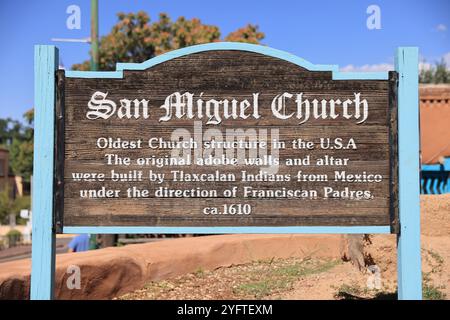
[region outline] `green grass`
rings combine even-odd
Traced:
[[[277,291],[284,289],[291,289],[292,283],[286,279],[267,279],[269,280],[264,280],[256,282],[246,283],[240,285],[236,288],[235,293],[239,293],[253,296],[257,298],[261,298],[269,295]]]
[[[433,285],[428,283],[424,283],[423,288],[423,298],[426,300],[444,300],[446,297],[445,293],[444,293],[439,289],[443,289],[443,287],[437,287]]]
[[[169,281],[163,280],[162,281],[156,282],[150,282],[144,285],[144,289],[148,289],[146,290],[153,289],[158,289],[166,291],[169,291],[173,289],[174,287]]]
[[[436,252],[430,249],[425,251],[431,256],[435,263],[430,262],[432,269],[430,272],[423,272],[422,275],[423,282],[422,289],[423,299],[428,300],[443,300],[446,298],[446,294],[440,290],[445,289],[445,286],[435,286],[432,282],[431,275],[442,272],[442,267],[444,263],[444,259]]]
[[[299,277],[308,276],[312,274],[316,274],[328,271],[337,265],[340,262],[335,260],[333,261],[329,261],[319,265],[315,266],[306,266],[302,263],[297,263],[283,267],[274,270],[273,273],[277,275],[291,277]]]
[[[337,261],[328,261],[324,263],[320,263],[317,265],[313,265],[307,261],[303,261],[274,268],[266,268],[266,270],[261,270],[255,271],[252,278],[256,278],[255,280],[238,285],[233,291],[237,294],[250,295],[257,298],[261,298],[283,290],[287,290],[292,289],[293,283],[300,278],[303,277],[328,271],[341,262]]]
[[[446,297],[445,293],[442,292],[441,289],[445,289],[445,286],[442,286],[438,287],[433,284],[431,278],[431,274],[435,272],[434,271],[430,271],[432,272],[423,273],[423,282],[422,289],[423,299],[428,300],[444,300]]]
[[[195,276],[200,278],[204,277],[205,273],[205,271],[200,267],[198,267],[194,272],[194,274]]]

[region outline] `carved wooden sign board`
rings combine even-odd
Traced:
[[[350,79],[334,77],[334,71],[308,67],[276,56],[251,51],[218,49],[190,53],[155,62],[148,66],[135,64],[140,67],[111,72],[111,77],[66,76],[63,70],[57,71],[56,106],[56,144],[55,205],[57,230],[61,231],[63,226],[249,227],[312,226],[391,226],[391,232],[396,232],[398,220],[397,179],[397,72],[391,71],[385,79]]]
[[[55,46],[39,45],[35,46],[35,126],[34,143],[32,262],[30,299],[52,299],[54,291],[55,249],[55,233],[76,234],[175,234],[291,233],[378,234],[397,233],[398,299],[422,299],[420,228],[420,162],[418,84],[419,51],[417,47],[398,47],[395,56],[395,72],[340,72],[338,66],[314,64],[294,55],[268,47],[243,43],[219,42],[194,46],[172,51],[140,63],[118,63],[115,71],[59,71],[59,51]]]

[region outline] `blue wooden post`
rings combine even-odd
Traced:
[[[421,252],[420,235],[420,165],[419,152],[420,148],[419,123],[418,71],[418,47],[402,47],[397,49],[396,58],[396,70],[399,74],[398,99],[399,178],[399,208],[400,230],[397,241],[398,249],[398,298],[402,300],[422,300]]]
[[[55,72],[58,67],[58,51],[55,46],[37,45],[35,49],[35,121],[34,144],[34,162],[32,214],[32,260],[31,283],[31,299],[37,299],[41,300],[53,298],[55,259],[55,234],[53,228],[53,194],[54,170],[55,94]]]

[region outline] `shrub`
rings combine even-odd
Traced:
[[[6,234],[8,241],[9,248],[17,245],[21,240],[22,235],[20,231],[13,229]]]

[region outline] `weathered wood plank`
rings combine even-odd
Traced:
[[[143,71],[124,71],[124,79],[100,79],[66,78],[65,86],[64,212],[65,225],[80,226],[221,226],[378,225],[395,225],[396,195],[396,110],[393,86],[394,73],[389,80],[332,80],[330,71],[309,71],[286,61],[256,53],[223,50],[197,53],[170,60]],[[205,182],[200,181],[182,182],[176,181],[170,176],[171,170],[182,170],[188,173],[205,174],[219,170],[225,174],[240,175],[243,170],[250,174],[257,174],[262,166],[239,165],[219,166],[174,166],[138,165],[135,159],[156,157],[163,158],[171,155],[171,149],[166,147],[155,149],[148,148],[148,139],[156,137],[169,141],[175,129],[183,129],[185,133],[195,136],[194,120],[202,124],[202,130],[215,129],[220,135],[231,129],[253,130],[257,133],[267,129],[267,141],[271,142],[271,130],[279,130],[278,141],[287,145],[275,153],[270,144],[266,149],[267,154],[279,158],[281,163],[275,174],[295,176],[300,171],[313,175],[326,174],[329,181],[295,181],[259,182],[225,181]],[[191,119],[184,117],[163,122],[165,98],[175,92],[189,92],[204,102],[210,99],[248,101],[251,108],[255,108],[254,93],[258,93],[258,117],[220,119],[220,124],[207,124],[218,114],[197,114]],[[302,93],[302,101],[339,99],[343,101],[356,99],[356,93],[369,104],[367,119],[359,124],[349,115],[348,119],[341,116],[346,112],[342,104],[335,105],[336,118],[325,117],[313,118],[313,112],[321,113],[321,106],[310,110],[309,119],[301,124],[306,117],[306,109],[298,110],[294,99],[288,101],[283,114],[293,116],[282,119],[275,117],[271,105],[274,97],[285,92],[294,94]],[[243,188],[247,186],[266,192],[278,188],[322,191],[325,186],[341,191],[346,188],[371,192],[371,199],[361,200],[319,196],[315,199],[244,198]],[[88,104],[96,91],[102,92],[120,108],[121,100],[148,99],[149,113],[147,118],[140,108],[139,118],[122,119],[114,115],[107,119],[87,119]],[[166,198],[156,197],[154,191],[160,187],[181,190],[196,188],[218,191],[219,197]],[[245,217],[213,216],[204,214],[204,208],[221,207],[232,204],[251,204],[252,213]],[[380,175],[381,181],[377,183],[363,182],[337,182],[332,180],[335,171],[343,170],[350,174],[372,173]],[[99,137],[127,140],[141,140],[142,148],[130,149],[98,148],[95,143]],[[323,149],[319,147],[320,138],[342,139],[346,142],[354,139],[358,149]],[[114,182],[110,176],[111,170],[122,173],[141,169],[146,178],[142,181]],[[110,190],[120,190],[116,197],[105,199],[79,198],[82,190],[99,190],[103,187]],[[105,182],[73,181],[72,173],[106,173]],[[105,153],[113,153],[122,158],[130,157],[130,165],[106,165]],[[319,165],[316,160],[327,156],[349,159],[347,165]],[[130,198],[124,194],[128,188],[150,189],[149,198]],[[303,158],[309,155],[312,163],[308,165],[286,166],[285,159]],[[311,150],[292,148],[292,141],[300,138],[315,144]],[[149,170],[166,175],[163,183],[159,184],[148,181]],[[233,187],[239,188],[234,198],[224,198],[223,192]],[[203,144],[208,137],[196,141]]]
[[[390,148],[390,211],[391,223],[391,233],[399,233],[399,222],[398,191],[398,73],[393,71],[389,73],[389,92],[390,118],[389,134]]]
[[[57,88],[56,92],[55,125],[55,175],[54,184],[55,188],[54,203],[54,224],[56,233],[62,233],[63,228],[64,208],[64,175],[65,135],[64,125],[65,81],[64,70],[58,70],[56,73],[56,84]]]

